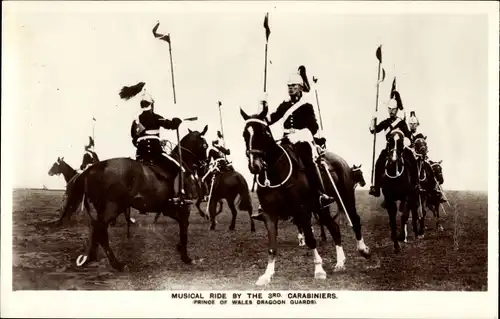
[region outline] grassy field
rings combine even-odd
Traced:
[[[110,229],[111,244],[118,258],[129,266],[126,272],[118,273],[111,269],[103,251],[99,251],[100,260],[82,268],[75,267],[76,257],[83,252],[88,236],[86,214],[78,213],[60,229],[49,225],[58,217],[56,210],[62,200],[62,191],[19,189],[13,192],[13,290],[135,290],[180,289],[184,290],[205,289],[258,289],[253,285],[267,265],[267,234],[262,222],[256,221],[257,233],[251,233],[248,213],[238,214],[235,231],[229,231],[230,215],[227,206],[218,218],[217,230],[209,231],[209,224],[196,213],[191,214],[188,250],[196,265],[184,265],[174,247],[178,240],[178,224],[174,221],[162,216],[157,225],[153,224],[154,215],[140,215],[133,211],[132,215],[138,222],[132,226],[130,240],[126,236],[126,225],[123,215],[119,217],[118,223]],[[447,196],[458,213],[458,249],[454,250],[454,215],[452,209],[446,206],[447,214],[442,213],[443,232],[437,232],[432,214],[427,216],[427,230],[424,238],[416,241],[411,231],[409,243],[404,244],[400,255],[393,254],[387,212],[380,207],[380,199],[376,200],[364,191],[357,191],[357,206],[362,222],[365,241],[372,251],[372,257],[369,261],[357,255],[354,234],[342,219],[341,226],[346,260],[346,271],[337,273],[332,271],[336,261],[334,244],[328,233],[328,242],[321,242],[318,251],[322,256],[327,279],[322,281],[314,280],[312,254],[306,247],[298,247],[296,227],[284,221],[279,224],[279,248],[275,275],[268,289],[394,290],[487,291],[487,194],[470,192],[448,192]],[[256,197],[252,194],[255,209],[258,205]],[[319,228],[315,224],[315,232],[319,240]]]

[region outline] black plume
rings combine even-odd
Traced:
[[[136,95],[140,92],[141,92],[145,84],[145,82],[140,82],[136,84],[131,86],[124,86],[119,93],[120,98],[127,100],[128,100]]]
[[[299,75],[300,75],[302,79],[304,84],[303,89],[304,92],[309,92],[310,90],[310,85],[307,77],[306,70],[305,66],[302,65],[298,67]]]
[[[398,91],[394,91],[393,94],[395,99],[397,103],[397,106],[399,110],[403,110],[404,109],[402,101],[400,95]]]
[[[410,117],[416,117],[415,112],[416,111],[411,111],[410,113]]]

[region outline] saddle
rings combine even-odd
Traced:
[[[304,170],[305,166],[302,161],[298,153],[297,152],[297,148],[292,144],[286,140],[283,140],[281,144],[280,144],[288,153],[292,161],[292,162],[296,164],[300,170]]]

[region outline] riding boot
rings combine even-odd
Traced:
[[[384,148],[377,159],[375,166],[374,183],[374,184],[370,189],[369,194],[375,197],[379,197],[380,195],[380,180],[382,176],[384,167],[384,163],[383,160],[386,156],[386,152]]]
[[[320,209],[327,207],[334,203],[335,199],[327,194],[324,188],[320,171],[318,165],[311,159],[304,161],[306,176],[308,180],[311,190],[314,196],[319,199]]]

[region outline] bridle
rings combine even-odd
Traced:
[[[404,160],[403,156],[400,156],[402,169],[400,170],[402,171],[398,171],[398,159],[396,158],[396,174],[394,175],[390,175],[387,171],[388,158],[386,161],[385,166],[385,175],[391,179],[395,179],[399,177],[403,174],[404,170]],[[392,138],[394,139],[394,147],[388,151],[393,153],[393,157],[396,157],[397,153],[398,153],[397,146],[397,142],[400,138],[399,134],[395,134]],[[401,130],[397,129],[392,132],[394,133],[399,133],[403,136],[404,136],[403,132]]]
[[[283,147],[279,144],[277,144],[286,157],[288,161],[289,165],[289,169],[288,173],[286,177],[283,181],[278,184],[272,185],[268,178],[267,174],[267,170],[268,169],[264,168],[264,172],[265,180],[263,185],[259,180],[259,176],[255,179],[259,187],[266,188],[277,188],[283,186],[290,178],[292,174],[293,168],[292,160],[288,154]],[[249,138],[247,150],[247,156],[252,164],[255,155],[262,158],[266,155],[266,152],[262,150],[252,149],[252,143],[254,134],[253,131],[253,127],[250,126],[251,130],[249,130],[250,137]],[[264,121],[257,119],[248,119],[245,123],[245,128],[251,123],[256,123],[265,126],[266,130],[272,138],[272,133],[270,132],[268,124]]]

